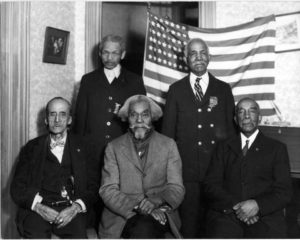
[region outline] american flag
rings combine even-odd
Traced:
[[[184,47],[189,39],[194,38],[201,38],[206,41],[210,52],[211,58],[208,69],[212,74],[221,80],[230,84],[236,102],[246,96],[251,97],[257,101],[261,108],[261,114],[264,116],[270,116],[275,114],[275,106],[273,102],[275,98],[274,88],[275,78],[275,16],[273,15],[257,19],[251,22],[236,26],[219,29],[210,29],[198,28],[173,22],[169,19],[160,17],[148,12],[148,21],[146,42],[145,47],[143,77],[147,92],[147,95],[153,99],[161,105],[165,104],[166,95],[171,84],[181,79],[188,74],[189,70],[184,61]]]

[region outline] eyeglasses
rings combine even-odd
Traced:
[[[134,119],[138,119],[140,118],[144,120],[145,119],[146,119],[150,117],[150,113],[148,112],[144,112],[140,114],[135,112],[130,112],[129,114],[129,118]]]

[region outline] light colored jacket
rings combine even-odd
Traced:
[[[177,209],[183,199],[185,190],[182,181],[182,163],[175,141],[155,131],[154,131],[150,141],[147,159],[144,169],[142,167],[129,133],[125,134],[109,143],[106,149],[105,154],[101,185],[99,192],[104,202],[105,206],[100,222],[99,235],[102,238],[120,238],[122,232],[127,220],[134,215],[133,208],[146,196],[150,197],[157,196],[165,200],[174,210],[170,215],[176,226],[179,227],[180,221]]]

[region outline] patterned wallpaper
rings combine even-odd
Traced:
[[[31,1],[30,31],[30,107],[30,126],[29,139],[33,138],[45,132],[44,121],[44,107],[49,100],[56,96],[61,96],[73,102],[75,85],[80,81],[79,76],[83,75],[84,63],[84,4],[73,2],[47,2]],[[68,52],[67,53],[67,61],[65,65],[48,63],[42,62],[43,54],[45,31],[47,26],[65,30],[70,32]]]

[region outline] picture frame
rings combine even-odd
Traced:
[[[286,14],[278,15],[276,17],[276,43],[275,52],[278,53],[285,52],[296,51],[300,50],[300,12],[298,11],[299,12],[294,12]]]
[[[43,62],[47,63],[62,64],[66,64],[68,48],[70,31],[67,31],[51,27],[46,27],[44,44],[43,61]]]

